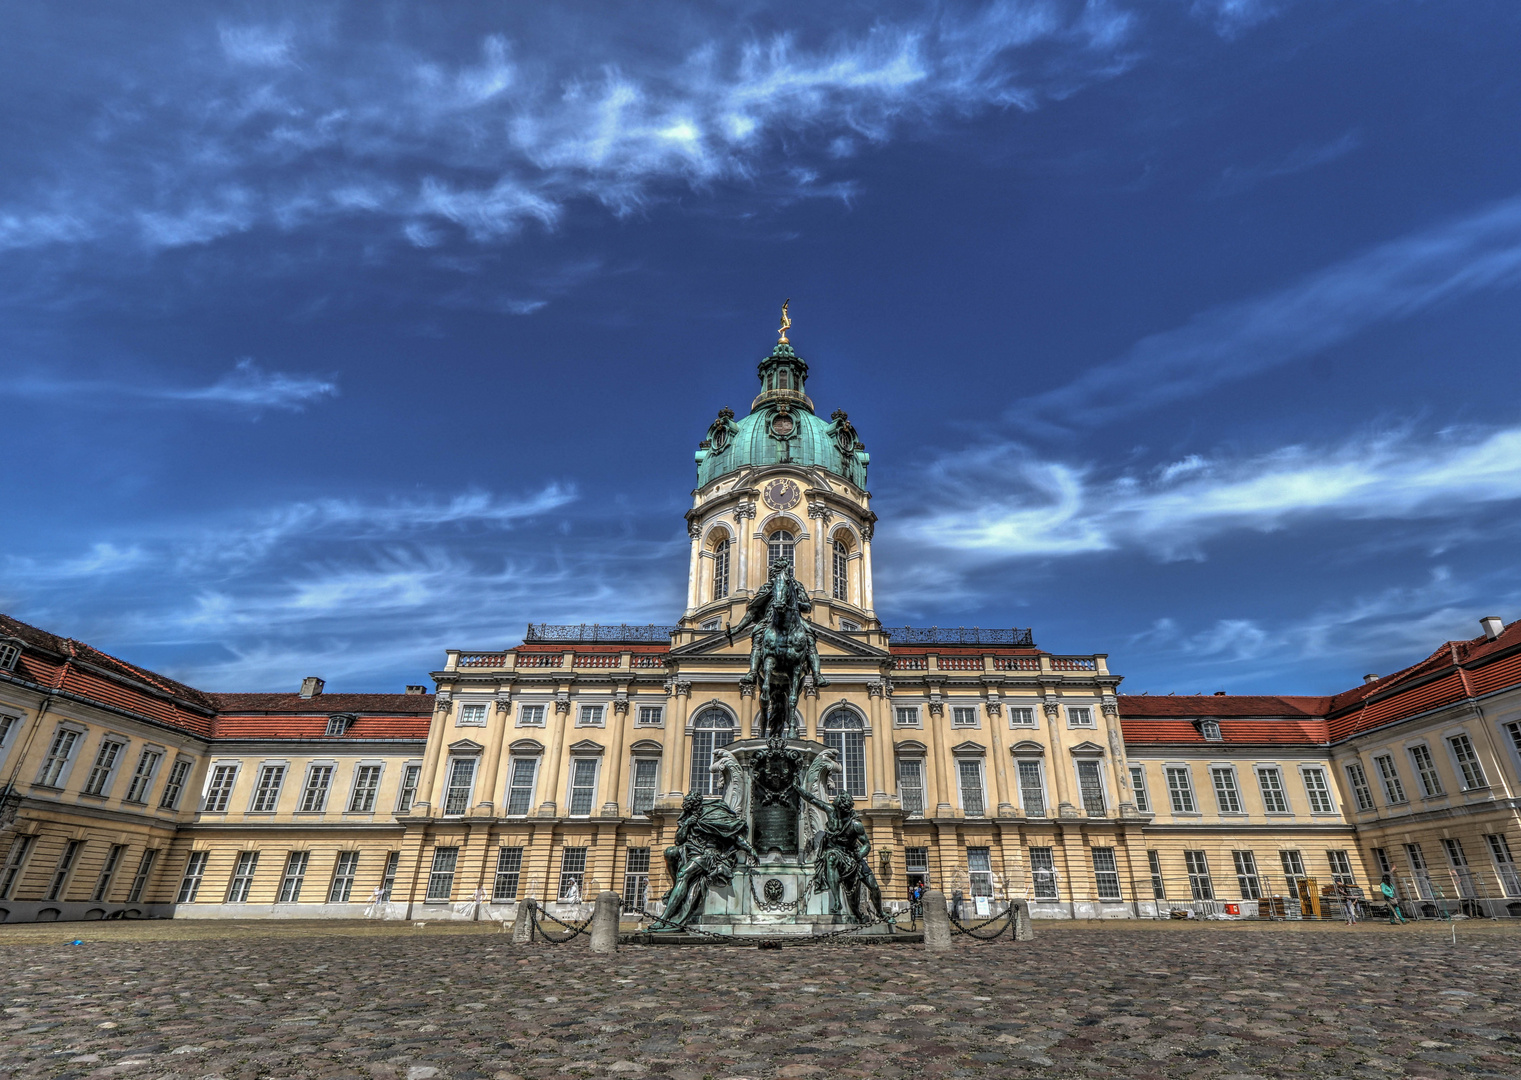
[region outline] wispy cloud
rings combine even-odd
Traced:
[[[1363,137],[1356,131],[1350,131],[1327,143],[1300,145],[1276,160],[1248,166],[1230,166],[1223,170],[1215,193],[1221,195],[1236,195],[1252,188],[1267,180],[1306,172],[1347,156],[1361,147]]]
[[[1415,315],[1436,305],[1487,290],[1509,289],[1521,284],[1521,198],[1511,198],[1456,221],[1395,240],[1313,274],[1281,290],[1250,300],[1202,312],[1180,328],[1144,338],[1120,358],[1092,369],[1065,386],[1022,401],[1008,414],[1030,426],[1030,416],[1060,416],[1063,424],[1095,426],[1134,412],[1155,408],[1317,353],[1379,324]]]
[[[68,398],[77,402],[99,401],[108,404],[127,399],[234,407],[256,413],[268,409],[301,411],[310,405],[338,395],[338,384],[330,378],[265,371],[252,360],[245,358],[237,363],[233,370],[210,385],[199,387],[178,387],[152,384],[141,380],[119,381],[64,380],[51,377],[19,377],[0,384],[0,393],[33,398]]]

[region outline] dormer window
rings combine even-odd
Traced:
[[[0,639],[0,670],[13,671],[19,658],[21,642],[13,638]]]
[[[326,736],[343,736],[356,718],[353,714],[333,714],[328,719],[326,731]]]
[[[1207,741],[1222,741],[1221,729],[1217,721],[1210,719],[1197,720],[1198,729],[1202,737]]]

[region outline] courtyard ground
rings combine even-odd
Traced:
[[[519,946],[483,924],[218,923],[178,922],[0,926],[0,1078],[188,1080],[296,1077],[419,1080],[799,1078],[932,1077],[1521,1077],[1521,928],[1466,922],[1443,924],[1407,926],[1037,922],[1034,942],[975,944],[961,939],[948,955],[909,946],[838,945],[766,951],[720,947],[625,947],[615,956],[593,956],[584,944]]]

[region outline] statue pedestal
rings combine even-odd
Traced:
[[[814,868],[793,859],[771,858],[759,865],[738,867],[729,886],[709,889],[702,914],[692,926],[701,931],[739,936],[812,936],[859,925],[849,912],[830,913],[830,896],[812,891]],[[887,927],[866,928],[862,933],[887,932]]]

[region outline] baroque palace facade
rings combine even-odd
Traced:
[[[871,838],[884,896],[901,905],[915,881],[976,896],[1028,898],[1035,915],[1066,917],[1319,912],[1322,892],[1340,882],[1373,892],[1388,873],[1412,914],[1521,915],[1521,624],[1485,618],[1479,638],[1445,644],[1414,666],[1334,696],[1124,696],[1104,654],[1054,655],[1037,647],[1029,630],[884,629],[875,612],[868,454],[844,411],[822,421],[806,392],[808,368],[784,338],[760,365],[761,390],[742,419],[722,409],[698,448],[686,610],[675,626],[532,626],[520,645],[502,650],[450,650],[432,682],[397,694],[327,694],[317,677],[290,693],[204,693],[84,645],[0,615],[0,920],[23,921],[117,917],[513,918],[518,899],[570,902],[611,887],[633,908],[653,903],[667,888],[663,856],[685,793],[714,794],[713,749],[757,733],[747,642],[727,636],[775,559],[787,559],[809,593],[826,687],[807,686],[799,706],[801,735],[835,747]]]

